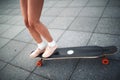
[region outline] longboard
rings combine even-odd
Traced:
[[[43,58],[41,55],[41,53],[38,57],[41,59],[37,62],[37,66],[42,66],[43,61],[48,60],[53,60],[68,59],[72,59],[87,58],[102,58],[102,63],[105,64],[109,64],[109,60],[108,60],[107,56],[115,54],[115,53],[117,50],[118,49],[114,46],[100,47],[102,46],[82,46],[80,47],[72,47],[62,48],[58,48],[54,51],[53,55],[47,58]]]

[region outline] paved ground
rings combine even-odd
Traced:
[[[32,39],[24,25],[21,14],[19,6],[19,0],[0,0],[0,80],[120,80],[120,51],[117,52],[118,54],[110,58],[112,58],[110,65],[103,65],[101,64],[99,59],[88,59],[70,60],[48,61],[45,62],[43,67],[36,67],[34,63],[38,60],[36,59],[30,59],[28,55],[30,54],[30,52],[36,48],[35,41]],[[42,14],[41,21],[47,26],[51,33],[53,37],[57,42],[59,47],[79,46],[94,45],[105,46],[114,45],[120,48],[120,0],[45,0],[45,2]]]

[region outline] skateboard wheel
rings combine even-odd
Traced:
[[[42,65],[42,60],[39,60],[36,64],[36,66],[41,67]]]
[[[102,60],[102,64],[107,65],[109,64],[109,60],[107,58],[103,58]]]

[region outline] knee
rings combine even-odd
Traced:
[[[40,27],[40,22],[38,21],[29,19],[28,22],[28,23],[31,28],[35,28]]]
[[[34,20],[30,19],[29,18],[28,23],[30,27],[34,27],[36,23]]]
[[[29,28],[29,24],[27,19],[24,19],[24,23],[27,28]]]
[[[29,29],[33,29],[35,25],[35,21],[27,19],[24,19],[25,26]]]

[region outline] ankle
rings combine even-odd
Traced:
[[[38,49],[42,50],[46,48],[45,47],[48,45],[43,41],[40,43],[38,43]]]
[[[50,42],[48,42],[48,46],[51,47],[52,47],[56,46],[56,42],[54,40]]]

